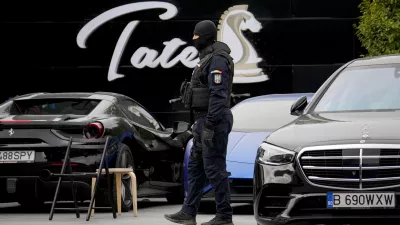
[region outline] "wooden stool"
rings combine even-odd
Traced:
[[[137,192],[136,181],[136,177],[131,168],[109,168],[109,173],[111,174],[115,174],[116,183],[117,195],[117,205],[118,215],[121,215],[121,189],[122,183],[121,179],[123,174],[127,174],[130,176],[132,185],[132,190],[133,212],[135,217],[137,217]],[[93,178],[92,179],[92,195],[94,190],[94,186],[96,182],[96,177],[95,177]],[[91,215],[93,218],[94,214],[94,209],[92,209]],[[105,169],[102,169],[102,174],[106,173]],[[96,173],[98,173],[98,170],[96,170]]]

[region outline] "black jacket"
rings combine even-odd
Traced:
[[[208,55],[219,51],[223,51],[225,56],[220,54],[212,56],[207,65],[204,69],[200,78],[204,84],[208,84],[209,92],[209,101],[208,110],[206,115],[206,119],[205,126],[213,126],[219,122],[222,118],[224,109],[230,107],[230,96],[232,92],[232,87],[234,70],[233,59],[229,55],[231,51],[229,47],[224,43],[220,42],[216,42],[201,52],[200,53],[200,60],[204,57]]]

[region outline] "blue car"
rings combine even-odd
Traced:
[[[277,94],[265,95],[246,99],[236,105],[231,109],[233,114],[234,122],[232,130],[229,136],[227,151],[227,169],[231,174],[230,178],[231,196],[231,202],[240,203],[252,203],[254,164],[257,151],[259,146],[266,137],[275,130],[287,124],[297,118],[289,114],[290,108],[295,101],[302,96],[307,96],[309,101],[313,94],[309,93],[303,94]],[[185,196],[187,196],[188,186],[188,166],[190,153],[193,143],[191,138],[186,147],[184,162],[184,186]],[[204,191],[203,200],[214,200],[214,194],[210,184],[206,184],[203,190]]]

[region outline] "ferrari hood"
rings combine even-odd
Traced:
[[[246,163],[254,164],[257,151],[259,146],[263,141],[271,132],[254,132],[250,133],[242,132],[231,132],[229,136],[228,146],[227,161],[233,162]]]
[[[101,119],[101,117],[93,117],[86,115],[73,115],[71,114],[59,115],[11,115],[0,114],[0,121],[6,121],[10,122],[15,121],[17,122],[22,120],[33,121],[33,122],[37,121],[50,122],[61,121],[80,122],[84,122],[95,119]]]

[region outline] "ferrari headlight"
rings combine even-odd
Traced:
[[[264,164],[271,165],[282,165],[292,163],[295,157],[295,152],[288,150],[272,145],[266,143],[262,143],[259,148],[257,156],[257,161]]]

